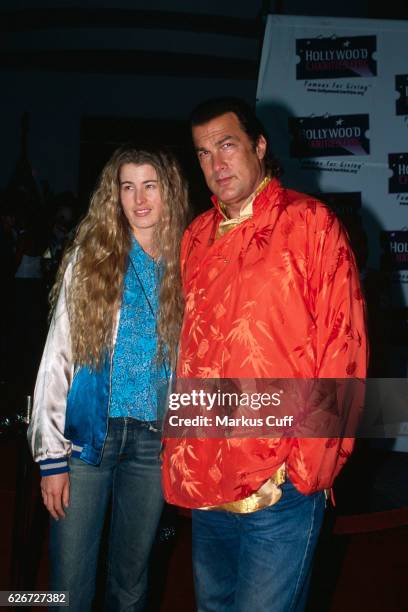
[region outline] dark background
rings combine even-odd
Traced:
[[[33,383],[46,331],[46,290],[51,284],[55,268],[48,270],[47,285],[40,294],[31,291],[15,294],[7,223],[12,217],[23,228],[28,213],[38,243],[30,248],[44,249],[56,223],[68,235],[85,209],[101,168],[117,146],[132,139],[139,146],[148,143],[166,144],[178,155],[190,184],[191,198],[195,214],[208,206],[208,194],[193,154],[186,119],[193,105],[211,96],[237,95],[254,104],[266,14],[271,13],[391,19],[408,19],[407,0],[392,0],[382,3],[359,0],[345,0],[341,2],[286,0],[149,0],[28,1],[2,0],[0,7],[1,137],[0,160],[1,254],[2,271],[0,397],[0,531],[0,588],[46,588],[47,560],[47,518],[38,496],[38,474],[28,455],[22,418]],[[395,451],[392,441],[361,441],[335,487],[336,507],[329,509],[319,547],[309,606],[310,611],[339,610],[406,611],[408,454]],[[155,549],[152,610],[187,612],[194,610],[190,556],[190,517],[167,509]],[[376,360],[372,376],[396,376],[401,374],[383,368],[385,361],[375,344],[389,342],[386,303],[374,303],[373,347]],[[68,221],[60,218],[62,209],[73,213]],[[369,290],[377,294],[378,279]]]

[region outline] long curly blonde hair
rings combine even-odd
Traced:
[[[120,202],[119,172],[123,164],[150,165],[156,170],[163,204],[161,217],[154,230],[154,250],[163,267],[159,296],[159,306],[157,326],[158,336],[158,358],[167,354],[171,367],[175,366],[177,355],[177,347],[183,312],[179,258],[181,237],[186,225],[188,212],[188,192],[178,164],[173,155],[163,150],[140,150],[128,146],[116,150],[104,168],[96,189],[92,196],[87,214],[79,225],[72,243],[65,252],[50,297],[52,312],[55,307],[62,285],[65,272],[69,263],[73,262],[72,278],[67,291],[67,306],[70,323],[71,341],[74,364],[100,368],[107,350],[112,350],[116,318],[122,295],[124,278],[131,248],[131,231]]]

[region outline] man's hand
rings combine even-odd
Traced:
[[[43,501],[47,509],[55,520],[65,517],[64,509],[69,505],[69,492],[70,488],[69,473],[63,473],[42,477],[41,480],[41,489]]]

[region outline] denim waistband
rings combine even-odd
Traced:
[[[144,421],[130,417],[110,417],[109,420],[109,428],[118,430],[124,428],[122,427],[126,424],[127,429],[137,429],[144,428],[149,430],[153,430],[160,431],[162,427],[162,422],[156,420],[148,421]]]

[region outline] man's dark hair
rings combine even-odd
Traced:
[[[213,119],[230,112],[234,113],[237,117],[241,127],[248,137],[255,148],[261,135],[265,137],[267,144],[264,160],[266,171],[268,175],[277,177],[281,175],[282,171],[281,166],[270,150],[268,134],[262,123],[257,117],[253,109],[242,99],[235,97],[221,97],[207,100],[195,107],[190,114],[190,121],[191,127],[202,125]]]

